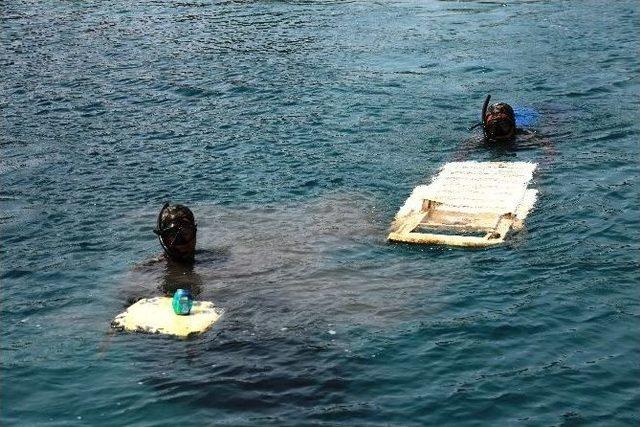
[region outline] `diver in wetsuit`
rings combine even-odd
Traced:
[[[482,126],[483,133],[481,137],[475,136],[465,140],[457,148],[452,157],[452,161],[465,161],[473,156],[488,152],[492,156],[508,154],[512,154],[518,151],[534,148],[541,148],[543,153],[537,162],[545,166],[551,164],[556,152],[552,141],[532,130],[519,128],[514,109],[508,103],[497,103],[489,105],[491,95],[487,95],[482,106],[482,121],[472,126],[469,131]]]
[[[165,255],[168,259],[179,263],[188,264],[192,264],[194,260],[196,241],[197,226],[194,215],[188,207],[178,204],[172,206],[169,202],[165,203],[158,216],[157,221],[157,225],[153,232],[158,236],[160,243]]]
[[[197,226],[194,215],[188,207],[180,204],[173,205],[167,202],[163,206],[158,215],[156,228],[152,231],[158,236],[167,263],[165,274],[159,288],[165,295],[172,295],[178,289],[188,289],[195,297],[201,292],[202,281],[199,275],[195,273],[193,266],[195,262]]]
[[[509,143],[514,141],[517,135],[531,135],[532,132],[522,129],[516,127],[516,122],[514,110],[508,103],[497,103],[488,105],[492,95],[487,95],[484,102],[482,110],[482,122],[477,124],[470,128],[470,130],[480,126],[483,128],[484,141],[491,144],[500,143]]]
[[[193,212],[185,205],[165,203],[159,213],[153,232],[157,235],[163,251],[162,255],[146,261],[135,266],[127,279],[127,286],[124,291],[128,306],[142,298],[149,298],[157,295],[158,289],[164,296],[172,296],[177,289],[185,289],[191,292],[194,298],[201,293],[203,286],[203,279],[195,268],[196,262],[196,245],[197,226]],[[197,258],[204,257],[204,261],[211,261],[211,256],[207,257],[207,250]]]

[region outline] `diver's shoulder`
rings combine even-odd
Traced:
[[[539,137],[538,132],[534,130],[523,128],[518,128],[517,131],[516,135],[518,142],[522,143],[526,143],[530,141],[534,141],[538,139]]]
[[[166,255],[162,254],[157,255],[157,256],[147,260],[141,262],[134,265],[132,269],[134,271],[140,271],[145,270],[151,267],[153,267],[161,263],[165,263],[166,261]]]

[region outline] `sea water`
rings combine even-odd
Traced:
[[[363,1],[273,2],[189,1],[77,2],[4,0],[2,6],[0,57],[1,296],[2,425],[603,425],[638,425],[640,324],[638,136],[639,101],[638,4],[634,1]],[[388,244],[384,238],[395,213],[416,185],[426,183],[442,164],[455,159],[539,162],[533,185],[541,194],[522,231],[498,249],[470,250]],[[185,340],[153,335],[112,333],[109,322],[127,306],[126,293],[155,293],[186,286],[198,286],[199,299],[212,300],[226,313],[209,333]],[[198,246],[207,256],[185,276],[162,264],[145,270],[137,267],[161,251],[152,231],[158,211],[167,200],[191,206],[199,222]],[[483,147],[469,127],[478,122],[485,95],[537,113],[536,138],[508,148]]]

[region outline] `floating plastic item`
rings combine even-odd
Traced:
[[[520,107],[518,106],[514,108],[514,112],[516,124],[516,127],[530,127],[534,125],[537,121],[539,117],[539,113],[531,107]]]
[[[523,225],[523,221],[535,203],[538,191],[527,187],[537,166],[535,163],[521,162],[480,162],[470,161],[447,163],[429,185],[422,185],[415,188],[396,216],[387,240],[398,242],[469,247],[485,247],[503,243],[508,233],[513,229],[520,229]]]
[[[206,331],[219,319],[223,312],[221,309],[216,308],[212,302],[204,301],[192,301],[192,306],[189,315],[176,315],[173,306],[173,298],[165,297],[157,297],[149,299],[142,299],[131,306],[124,312],[115,317],[111,325],[116,329],[125,331],[164,334],[184,337],[194,334],[198,334]]]
[[[172,301],[172,306],[175,314],[180,315],[187,315],[190,313],[193,303],[193,299],[191,294],[188,290],[182,289],[178,289],[174,294]]]

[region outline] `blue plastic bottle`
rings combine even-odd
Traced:
[[[191,294],[188,290],[182,289],[178,289],[174,294],[172,302],[172,306],[174,311],[176,315],[187,315],[190,313],[193,303],[193,299]]]

